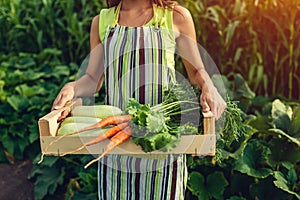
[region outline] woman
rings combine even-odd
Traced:
[[[89,63],[85,74],[78,81],[68,83],[64,86],[53,103],[53,109],[59,109],[68,101],[76,97],[90,96],[99,90],[105,80],[106,98],[106,103],[125,109],[127,100],[131,97],[135,98],[141,103],[158,104],[161,100],[162,88],[170,82],[175,81],[174,58],[176,48],[183,61],[190,81],[201,89],[200,103],[204,112],[211,110],[218,119],[226,107],[226,104],[214,86],[203,66],[197,46],[195,30],[192,18],[188,10],[174,2],[161,0],[112,0],[108,2],[109,8],[102,10],[100,14],[93,19],[90,34],[91,55]],[[160,158],[137,156],[130,156],[108,155],[99,162],[99,199],[183,199],[186,185],[186,170],[185,155],[171,155]]]

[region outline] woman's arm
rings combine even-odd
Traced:
[[[226,107],[226,103],[220,95],[212,82],[203,64],[196,40],[196,35],[194,23],[191,15],[189,11],[185,8],[177,4],[174,9],[173,20],[173,26],[175,34],[177,46],[177,50],[183,62],[187,72],[190,82],[194,85],[201,89],[200,103],[204,112],[211,110],[214,114],[217,120],[220,117]]]
[[[90,45],[91,49],[89,57],[89,61],[88,66],[86,72],[80,79],[75,82],[75,96],[79,96],[83,97],[92,95],[100,89],[103,81],[104,63],[104,59],[103,46],[100,40],[99,33],[99,15],[95,17],[94,18],[92,22],[90,34]]]
[[[102,85],[103,79],[104,64],[103,61],[103,46],[101,43],[99,36],[99,15],[93,18],[90,31],[90,52],[88,66],[85,74],[77,80],[72,82],[67,83],[61,90],[54,101],[52,109],[58,109],[64,106],[66,102],[71,100],[76,97],[84,97],[93,95],[95,92],[99,91]]]

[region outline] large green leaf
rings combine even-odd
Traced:
[[[34,193],[35,198],[38,199],[42,199],[48,194],[54,194],[58,186],[63,184],[65,173],[64,167],[60,168],[52,167],[50,168],[47,167],[40,169],[39,174],[40,174],[37,178],[35,182]]]
[[[275,164],[279,164],[286,161],[294,163],[300,162],[300,148],[287,140],[283,140],[283,139],[279,137],[277,138],[272,138],[269,142],[269,146],[271,150],[272,154],[271,156],[272,162],[275,162]]]
[[[260,141],[256,140],[251,140],[247,145],[240,159],[237,159],[236,162],[234,169],[240,172],[256,178],[265,178],[272,174],[272,169],[268,168],[269,164],[269,156],[271,153],[270,149],[265,145],[263,145]]]
[[[271,113],[272,117],[275,127],[276,128],[280,129],[287,133],[288,133],[290,128],[291,128],[292,122],[291,124],[292,114],[292,110],[290,106],[287,106],[278,99],[276,99],[272,104],[272,109]]]
[[[224,176],[223,172],[216,171],[208,175],[206,179],[205,179],[203,175],[198,172],[194,171],[190,173],[188,183],[188,187],[193,194],[198,197],[199,200],[218,199],[223,199],[223,195],[225,188],[228,184],[228,182]]]

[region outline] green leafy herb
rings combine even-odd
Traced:
[[[128,105],[126,111],[129,114],[133,116],[131,124],[133,132],[133,139],[136,144],[141,146],[145,152],[150,152],[156,150],[165,151],[169,151],[176,147],[181,137],[181,134],[197,134],[198,132],[199,119],[196,123],[190,122],[191,113],[197,113],[199,118],[199,113],[200,107],[198,101],[193,92],[193,88],[184,84],[172,83],[163,91],[163,102],[157,105],[151,107],[149,104],[141,104],[133,98],[129,99]],[[197,119],[194,116],[193,119]]]
[[[221,162],[224,158],[226,153],[224,152],[230,148],[233,143],[233,142],[237,141],[245,135],[247,127],[246,126],[243,122],[242,115],[242,111],[238,108],[237,103],[236,101],[232,101],[228,96],[226,100],[227,106],[224,112],[224,123],[221,129],[217,133],[219,137],[218,136],[216,147],[216,152],[215,159],[217,162]]]

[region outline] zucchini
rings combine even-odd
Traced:
[[[100,121],[102,119],[93,117],[77,116],[71,116],[66,118],[61,123],[60,127],[61,126],[63,126],[68,123],[81,123],[94,124]]]
[[[119,108],[114,106],[108,105],[95,105],[93,106],[77,106],[71,111],[71,115],[76,116],[94,117],[103,119],[103,118],[114,115],[118,115],[122,114],[122,110]]]
[[[57,132],[57,136],[61,136],[77,130],[84,128],[93,124],[94,123],[79,123],[71,122],[60,126],[60,127]],[[71,135],[69,136],[96,136],[105,132],[109,127],[105,128],[99,128],[92,130],[82,132],[77,134]]]

